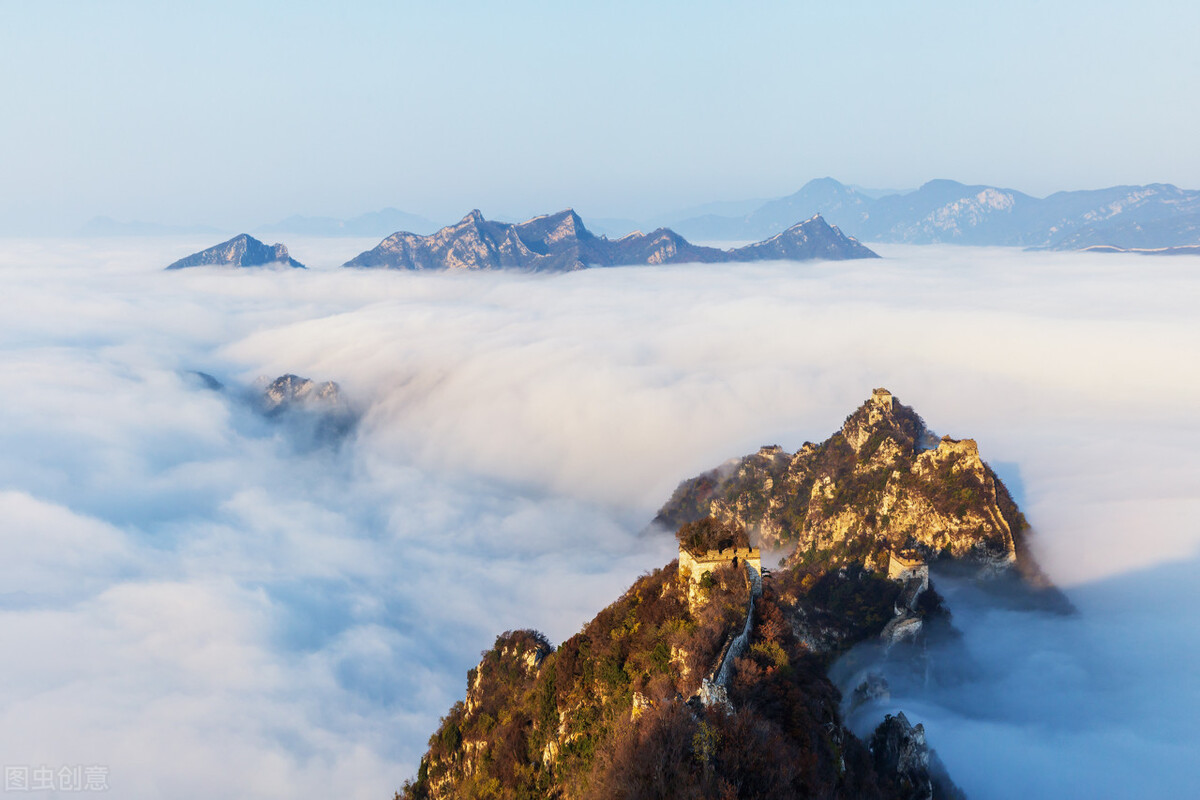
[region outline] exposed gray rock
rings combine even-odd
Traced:
[[[876,254],[852,238],[845,236],[837,227],[829,225],[819,214],[804,221],[791,226],[780,233],[766,240],[728,251],[732,261],[780,260],[810,260],[815,259],[838,260],[850,258],[879,258]]]
[[[890,552],[914,547],[926,561],[936,558],[958,560],[972,565],[982,573],[1020,567],[1032,574],[1036,567],[1022,540],[1027,524],[1000,480],[981,459],[975,441],[933,437],[914,410],[900,403],[885,389],[876,389],[869,400],[847,418],[841,429],[820,445],[808,444],[792,455],[772,446],[681,483],[654,521],[667,529],[710,515],[722,523],[750,531],[764,549],[793,550],[794,557],[827,556],[833,564],[858,563],[886,573]]]
[[[965,795],[949,778],[937,755],[928,746],[923,725],[912,726],[902,712],[894,716],[888,714],[874,733],[869,744],[876,768],[882,775],[895,777],[904,794],[905,800],[965,800]]]
[[[909,642],[918,643],[923,632],[923,619],[918,615],[905,610],[889,621],[880,635],[888,647],[892,646],[901,642]]]
[[[275,265],[304,269],[304,265],[291,258],[286,247],[282,244],[267,245],[247,234],[241,234],[227,241],[185,257],[169,265],[166,269],[173,270],[199,266],[256,267]]]
[[[764,242],[728,250],[693,245],[670,229],[662,228],[647,234],[635,232],[614,240],[592,234],[573,210],[567,210],[514,225],[487,220],[475,209],[458,223],[428,236],[405,232],[394,233],[374,248],[347,262],[344,266],[417,270],[486,270],[513,269],[540,272],[563,272],[598,266],[705,262],[709,263],[769,260],[849,259],[878,257],[875,253],[827,224],[819,215],[795,225]]]
[[[331,381],[320,383],[292,374],[286,374],[267,384],[256,399],[259,410],[268,418],[286,424],[293,430],[298,444],[311,447],[337,443],[352,430],[357,421],[357,415],[344,399],[338,385]]]
[[[290,409],[301,408],[325,410],[334,410],[344,406],[338,384],[331,381],[320,383],[292,374],[287,374],[275,379],[262,392],[262,404],[264,412],[268,414],[276,414]]]

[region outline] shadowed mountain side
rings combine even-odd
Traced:
[[[516,225],[486,220],[476,209],[455,225],[449,226],[428,237],[400,231],[343,265],[353,267],[428,270],[458,269],[479,270],[515,269],[539,272],[563,272],[591,267],[648,264],[737,262],[741,261],[876,258],[876,254],[816,216],[795,225],[767,241],[729,250],[693,245],[670,229],[662,228],[648,234],[636,232],[615,240],[592,234],[574,211],[569,209],[555,214],[535,218]]]
[[[764,578],[760,592],[752,583],[750,565],[731,562],[698,575],[675,561],[646,575],[557,649],[536,630],[503,633],[468,676],[466,698],[452,706],[431,738],[417,774],[396,796],[405,800],[448,800],[466,797],[591,799],[783,797],[868,798],[960,798],[951,781],[930,773],[933,755],[919,726],[883,724],[873,738],[874,752],[844,727],[837,690],[825,672],[834,655],[857,642],[881,636],[905,587],[864,572],[815,574],[795,568]],[[916,622],[946,620],[936,593],[928,589],[910,614]],[[838,640],[827,647],[815,638],[831,625]]]
[[[200,266],[221,266],[241,268],[266,266],[276,264],[282,266],[304,269],[304,265],[291,258],[286,247],[281,244],[268,245],[247,234],[241,234],[227,241],[177,260],[168,266],[167,271]]]

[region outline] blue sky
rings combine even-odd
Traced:
[[[824,175],[865,186],[907,188],[937,177],[1007,186],[1039,195],[1062,189],[1160,181],[1199,188],[1200,58],[1192,40],[1200,25],[1200,8],[1184,3],[919,3],[627,3],[356,3],[348,8],[297,2],[167,4],[114,2],[0,2],[0,230],[72,230],[92,216],[250,228],[294,213],[347,216],[391,205],[441,220],[480,206],[488,214],[522,215],[572,205],[588,216],[638,216],[714,200],[780,196]]]

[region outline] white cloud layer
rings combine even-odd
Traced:
[[[534,625],[561,641],[640,574],[671,559],[670,543],[638,532],[679,480],[767,442],[791,447],[827,436],[874,386],[886,385],[941,433],[978,438],[983,454],[1008,480],[1037,530],[1037,553],[1084,612],[1034,643],[1089,679],[1071,683],[1067,712],[1106,703],[1120,709],[1109,726],[1083,714],[1068,751],[1099,754],[1080,784],[1066,783],[1047,695],[1032,687],[1010,719],[930,712],[931,740],[970,790],[989,777],[968,768],[986,752],[1046,777],[1028,796],[1059,796],[1064,785],[1132,790],[1135,767],[1104,756],[1125,747],[1184,787],[1190,782],[1179,748],[1199,745],[1200,690],[1183,663],[1196,656],[1197,620],[1175,610],[1194,601],[1200,477],[1200,324],[1193,309],[1200,292],[1198,261],[979,249],[883,248],[889,259],[870,263],[608,269],[560,276],[399,274],[333,270],[358,243],[287,242],[310,272],[159,271],[195,243],[179,241],[5,241],[0,243],[0,534],[5,556],[0,568],[0,762],[13,765],[107,764],[114,793],[123,797],[384,797],[412,772],[438,717],[464,692],[466,670],[500,630]],[[235,386],[288,372],[339,382],[364,417],[341,448],[309,450],[229,396],[205,390],[188,372],[202,369]],[[1004,638],[1006,620],[983,612],[960,615],[970,646]],[[1162,576],[1175,589],[1156,593],[1139,576]],[[979,704],[991,707],[999,689],[978,685]]]

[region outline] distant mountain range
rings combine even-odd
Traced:
[[[816,215],[860,242],[1010,246],[1040,249],[1074,250],[1101,247],[1135,252],[1200,247],[1200,191],[1180,189],[1167,183],[1060,192],[1041,199],[1007,188],[935,179],[912,191],[894,192],[845,185],[830,177],[809,181],[796,193],[778,199],[713,202],[659,215],[638,222],[630,219],[589,217],[589,235],[605,236],[615,243],[634,230],[666,230],[682,240],[716,242],[753,242],[767,240]],[[337,237],[390,237],[397,232],[418,235],[441,235],[437,225],[425,217],[391,208],[347,218],[294,216],[254,229],[255,234]],[[95,217],[78,232],[86,236],[132,236],[220,234],[222,230],[209,226],[175,226],[144,222],[119,222],[107,217]]]
[[[1149,249],[1200,245],[1200,192],[1180,189],[1172,185],[1120,186],[1097,190],[1060,192],[1041,199],[1011,189],[934,179],[912,192],[874,197],[830,178],[812,180],[795,194],[768,202],[743,215],[703,214],[679,221],[673,226],[683,235],[694,238],[734,240],[761,239],[783,230],[791,222],[817,213],[861,241],[918,244],[951,243],[970,245],[998,245],[1067,250],[1080,249],[1101,245],[1123,249]]]
[[[291,258],[286,247],[281,244],[268,245],[247,234],[241,234],[227,241],[184,257],[169,265],[166,269],[173,270],[201,266],[219,266],[239,268],[276,265],[304,269],[304,265]]]
[[[477,209],[458,222],[428,237],[400,231],[346,263],[346,267],[384,268],[413,270],[462,269],[479,270],[518,269],[543,272],[561,272],[596,266],[698,262],[706,263],[740,261],[874,258],[878,255],[829,225],[819,215],[790,227],[767,240],[744,247],[726,250],[693,245],[670,229],[661,228],[649,234],[635,232],[614,240],[592,234],[573,210],[568,210],[514,224],[486,220]]]

